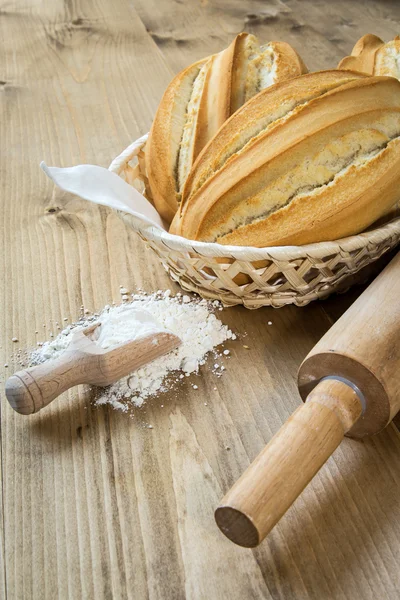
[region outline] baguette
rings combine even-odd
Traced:
[[[371,224],[393,205],[399,196],[400,174],[400,82],[390,77],[369,77],[361,73],[335,70],[309,74],[277,85],[257,95],[229,119],[200,155],[186,184],[181,206],[173,222],[173,231],[187,238],[225,244],[254,246],[297,245],[330,240],[360,232]]]
[[[176,76],[168,87],[161,101],[154,120],[146,147],[146,169],[151,196],[160,215],[169,223],[177,210],[184,184],[194,162],[203,148],[230,116],[248,100],[261,90],[277,82],[300,75],[308,71],[301,59],[288,43],[272,42],[260,47],[256,36],[241,32],[226,50],[193,64]]]
[[[392,41],[386,43],[378,37],[372,34],[367,34],[358,40],[353,49],[351,55],[342,59],[338,65],[338,69],[347,69],[354,70],[373,75],[391,76],[400,79],[400,37],[396,36]]]

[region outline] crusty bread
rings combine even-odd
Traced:
[[[400,83],[391,77],[369,77],[360,73],[336,70],[309,74],[277,85],[257,95],[228,120],[198,158],[187,181],[181,206],[173,224],[173,231],[190,239],[237,245],[261,246],[300,244],[330,240],[362,231],[393,205],[400,195]]]
[[[238,111],[236,115],[229,120],[199,156],[184,186],[181,204],[171,226],[171,232],[181,234],[183,217],[191,219],[190,214],[195,211],[210,187],[218,194],[223,194],[230,183],[228,178],[219,178],[219,172],[225,167],[225,172],[231,176],[233,185],[249,174],[251,170],[264,162],[263,151],[256,156],[255,152],[273,129],[276,134],[275,139],[282,142],[280,126],[289,118],[305,107],[306,103],[343,84],[358,78],[364,78],[363,74],[356,74],[334,70],[320,73],[314,73],[285,82],[265,90]],[[241,155],[244,148],[249,149],[251,145],[252,151],[247,161],[243,163]],[[191,206],[187,211],[185,205],[189,198]],[[196,192],[202,187],[201,194]],[[258,159],[258,163],[251,162]],[[273,148],[268,143],[269,149]],[[226,187],[220,189],[221,185]]]
[[[400,79],[400,39],[397,35],[394,40],[386,43],[378,37],[372,34],[367,34],[358,40],[353,49],[351,55],[342,59],[338,65],[338,69],[347,69],[354,70],[373,75],[391,76]]]
[[[229,160],[235,170],[235,162],[242,148],[250,142],[260,141],[273,127],[289,116],[296,110],[303,108],[307,102],[345,83],[365,76],[358,74],[341,73],[336,70],[316,74],[312,73],[292,81],[285,82],[265,90],[240,110],[238,114],[220,130],[219,134],[203,151],[199,157],[184,186],[182,197],[182,209],[188,197],[192,196],[198,189],[207,180]],[[248,167],[252,168],[251,163],[246,163]],[[240,177],[244,174],[241,170]],[[243,164],[239,167],[243,170]]]
[[[375,75],[390,76],[400,79],[400,37],[397,35],[395,39],[387,43],[377,51],[376,56],[374,73]]]
[[[261,47],[256,37],[246,33],[238,35],[227,49],[190,66],[175,77],[165,92],[157,111],[146,147],[146,168],[151,195],[158,212],[169,223],[177,210],[185,181],[197,156],[226,120],[249,99],[261,90],[279,81],[298,76],[307,71],[305,65],[297,54],[288,44],[281,42],[273,42]]]
[[[194,83],[207,59],[190,66],[176,76],[167,89],[157,111],[146,147],[146,171],[154,204],[161,216],[169,223],[176,211],[177,203],[176,171],[181,141],[186,120],[186,110],[191,98]]]

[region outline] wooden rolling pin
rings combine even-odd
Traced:
[[[99,386],[106,386],[111,384],[146,364],[178,347],[182,341],[176,336],[168,332],[157,333],[107,349],[102,348],[90,336],[101,324],[97,323],[86,328],[75,332],[68,347],[58,358],[18,372],[11,376],[6,383],[6,396],[13,409],[21,414],[27,415],[38,412],[61,394],[72,387],[81,384],[89,384]]]
[[[256,547],[271,530],[337,447],[345,435],[360,437],[377,433],[387,425],[400,409],[400,252],[378,277],[332,327],[303,361],[298,374],[298,388],[305,403],[296,410],[227,494],[215,513],[216,522],[223,533],[234,542],[245,547]]]

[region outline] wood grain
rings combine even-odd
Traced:
[[[129,417],[105,408],[93,409],[89,389],[72,392],[38,415],[27,418],[14,414],[2,395],[1,431],[2,489],[0,524],[0,594],[10,599],[180,599],[184,598],[243,599],[399,598],[400,588],[399,432],[392,426],[375,438],[363,442],[345,441],[257,551],[237,549],[217,531],[212,513],[219,500],[300,402],[296,388],[296,367],[330,325],[328,305],[316,303],[306,308],[263,309],[254,313],[238,307],[221,312],[221,319],[245,337],[232,344],[226,374],[219,380],[205,366],[194,390],[188,377],[177,390],[153,400]],[[54,189],[38,168],[40,159],[60,167],[85,162],[106,166],[126,145],[148,129],[158,101],[172,74],[198,57],[222,49],[242,28],[255,33],[263,40],[282,38],[294,45],[312,69],[331,66],[350,51],[355,40],[368,30],[389,40],[396,32],[400,9],[395,2],[271,1],[198,0],[191,2],[144,0],[0,1],[0,33],[3,44],[0,60],[1,171],[0,252],[0,358],[3,378],[19,365],[13,354],[57,332],[57,323],[78,318],[82,305],[92,311],[120,298],[119,288],[175,289],[154,257],[116,215]]]

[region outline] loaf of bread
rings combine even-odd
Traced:
[[[176,212],[184,183],[198,154],[229,117],[248,100],[260,91],[275,83],[295,77],[307,72],[305,65],[290,45],[282,42],[271,42],[261,47],[256,37],[246,33],[238,35],[228,48],[218,54],[211,56],[191,65],[175,77],[168,87],[157,110],[146,147],[146,168],[151,197],[160,215],[169,223]]]
[[[199,156],[184,186],[181,204],[170,230],[189,239],[226,244],[262,247],[280,245],[299,245],[336,239],[361,232],[383,214],[400,196],[400,82],[390,77],[370,77],[357,72],[333,70],[308,74],[266,89],[248,102],[227,121]]]
[[[338,69],[346,69],[358,71],[372,75],[392,76],[400,80],[400,39],[398,36],[393,40],[385,44],[385,42],[378,37],[372,34],[367,34],[358,40],[353,49],[351,55],[342,59],[338,65]]]

